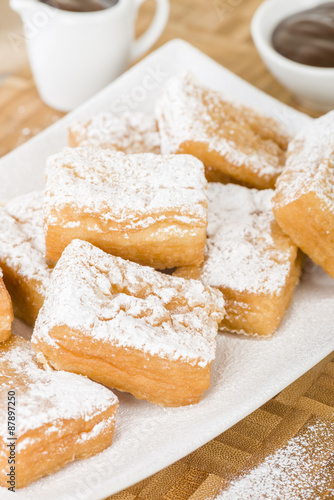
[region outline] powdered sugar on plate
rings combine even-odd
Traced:
[[[205,366],[213,361],[215,356],[217,327],[224,314],[224,301],[220,292],[206,287],[198,281],[181,279],[166,275],[149,268],[107,254],[90,244],[79,240],[74,240],[65,250],[54,271],[48,295],[37,320],[32,342],[37,344],[39,340],[52,344],[57,349],[56,341],[49,335],[54,327],[65,325],[80,332],[92,341],[96,340],[110,346],[115,345],[140,350],[151,355]]]
[[[313,122],[297,135],[295,139],[290,143],[288,150],[288,157],[285,169],[277,184],[277,193],[275,200],[279,206],[288,204],[296,200],[304,194],[313,192],[321,199],[324,204],[324,210],[334,212],[334,110]]]
[[[116,230],[120,230],[117,224],[122,224],[122,230],[148,227],[162,220],[178,221],[187,225],[190,230],[193,225],[206,226],[207,216],[206,183],[203,164],[195,158],[188,155],[163,156],[151,154],[126,155],[121,152],[116,152],[86,147],[80,148],[66,149],[62,152],[49,158],[46,173],[45,217],[47,224],[61,223],[62,210],[70,211],[75,222],[79,214],[91,215],[116,223]]]
[[[7,424],[7,404],[8,390],[16,390],[19,403],[18,418],[16,424],[16,433],[19,438],[27,432],[35,430],[46,424],[50,424],[49,432],[55,432],[61,428],[63,420],[77,419],[82,418],[88,421],[101,412],[116,404],[118,399],[111,391],[100,385],[93,382],[82,376],[62,371],[44,370],[38,365],[30,342],[14,336],[0,348],[0,406],[0,437],[5,441],[8,433]]]
[[[139,153],[160,153],[160,137],[154,115],[137,112],[127,112],[120,114],[115,114],[108,112],[103,112],[93,116],[89,121],[78,121],[71,124],[69,128],[70,142],[70,146],[89,145],[106,149],[113,149],[130,154]]]
[[[275,191],[269,190],[260,191],[231,184],[225,185],[217,183],[209,183],[208,188],[209,212],[206,253],[201,276],[201,280],[208,285],[242,292],[275,294],[279,292],[284,286],[291,270],[291,256],[296,253],[296,248],[287,236],[284,245],[275,243],[272,230],[273,225],[277,226],[272,210],[272,198]],[[281,238],[285,239],[282,232]]]

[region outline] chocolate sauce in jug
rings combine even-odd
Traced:
[[[118,0],[38,0],[41,2],[50,6],[63,10],[75,12],[91,12],[104,10],[114,6],[118,3]]]

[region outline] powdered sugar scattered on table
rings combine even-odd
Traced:
[[[110,346],[115,345],[137,349],[149,354],[204,366],[212,362],[215,357],[217,326],[224,314],[224,301],[220,292],[205,287],[198,281],[177,278],[160,273],[152,269],[107,254],[86,242],[74,240],[65,250],[54,271],[48,295],[37,321],[32,341],[36,342],[40,341],[51,343],[57,349],[57,343],[48,335],[54,327],[65,325],[79,331],[93,341],[95,339]]]
[[[102,219],[122,224],[122,229],[129,229],[149,227],[159,221],[168,219],[178,221],[191,226],[195,225],[206,226],[207,216],[206,183],[203,164],[194,157],[187,155],[164,156],[149,154],[129,155],[119,152],[84,147],[82,148],[66,149],[62,152],[49,158],[47,165],[47,174],[45,204],[46,224],[60,223],[61,211],[69,207],[75,221],[81,213],[94,215]]]
[[[44,257],[45,253],[45,243],[43,225],[44,212],[43,211],[43,192],[32,192],[9,201],[4,207],[0,207],[0,261],[4,261],[8,267],[14,271],[19,276],[29,280],[34,279],[38,284],[38,292],[44,294],[49,282],[52,270],[48,266]]]
[[[287,145],[288,137],[282,126],[274,120],[263,115],[232,100],[219,92],[204,87],[187,71],[182,75],[171,79],[166,85],[161,96],[156,105],[156,111],[161,137],[161,148],[163,155],[177,152],[182,144],[189,142],[205,144],[211,152],[216,152],[235,166],[240,166],[244,165],[261,177],[274,177],[281,173],[283,165],[282,154]]]
[[[2,402],[0,406],[0,436],[5,442],[8,432],[6,415],[8,390],[16,389],[19,405],[16,427],[16,435],[21,438],[26,432],[35,430],[44,425],[49,424],[56,427],[50,428],[50,432],[56,431],[61,420],[82,418],[88,421],[101,412],[116,404],[117,398],[111,391],[100,385],[93,382],[82,376],[62,371],[44,371],[37,363],[30,342],[13,336],[0,350],[0,372],[1,376],[0,395]]]
[[[314,423],[310,425],[295,437],[289,440],[286,445],[265,459],[259,466],[231,484],[229,488],[218,496],[215,500],[313,500],[323,498],[332,498],[331,493],[334,497],[334,488],[330,491],[326,488],[332,480],[332,467],[325,467],[334,447],[334,424],[324,422],[316,418]]]
[[[107,112],[103,112],[93,116],[89,121],[78,121],[71,124],[69,128],[71,141],[77,146],[82,145],[89,145],[106,149],[113,149],[130,154],[139,153],[160,153],[160,137],[154,115],[137,112],[128,112],[120,114],[115,114]]]
[[[279,206],[288,204],[296,200],[305,193],[313,192],[323,201],[325,209],[334,213],[334,111],[333,111],[314,121],[307,127],[297,135],[295,139],[290,143],[288,150],[288,157],[285,169],[277,184],[277,194],[275,199]]]
[[[269,293],[274,294],[279,292],[284,286],[291,270],[291,252],[297,251],[287,236],[287,244],[284,249],[280,249],[273,239],[272,230],[272,224],[276,225],[272,210],[272,197],[275,191],[269,190],[260,191],[231,184],[225,185],[217,183],[209,183],[208,188],[209,209],[206,254],[201,279],[205,284],[217,287],[228,288],[240,292]]]

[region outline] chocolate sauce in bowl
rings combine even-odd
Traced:
[[[39,0],[40,2],[59,9],[74,12],[92,12],[104,10],[112,7],[117,4],[119,0]]]
[[[299,12],[283,20],[275,29],[272,36],[272,44],[275,50],[285,57],[293,61],[310,66],[334,68],[334,2],[327,2],[319,5],[311,9]]]

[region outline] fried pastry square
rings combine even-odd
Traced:
[[[220,292],[204,286],[198,281],[176,278],[105,253],[87,242],[75,240],[65,249],[54,271],[46,300],[37,319],[32,341],[34,346],[54,368],[80,373],[107,386],[133,394],[136,398],[167,406],[178,406],[197,403],[210,384],[211,365],[215,357],[217,328],[224,314],[224,301]]]
[[[86,146],[100,147],[104,149],[111,149],[121,151],[128,154],[145,153],[160,154],[160,137],[155,117],[144,113],[136,112],[135,113],[127,112],[120,114],[116,114],[108,112],[102,112],[85,121],[78,121],[71,124],[69,128],[69,147]]]
[[[2,276],[3,276],[1,268],[0,271],[0,343],[6,340],[10,337],[11,333],[11,326],[14,318],[13,313],[12,302],[3,282]]]
[[[13,301],[15,315],[33,326],[40,308],[44,302],[45,292],[49,282],[52,270],[45,258],[45,241],[43,225],[44,215],[43,205],[44,201],[43,192],[33,192],[13,199],[0,209],[0,265],[3,269],[4,281]]]
[[[278,223],[282,229],[314,262],[322,267],[330,275],[334,279],[334,111],[314,121],[291,142],[289,147],[287,163],[282,176],[278,179],[276,192],[274,200],[274,214]]]
[[[274,219],[272,208],[273,190],[261,191],[231,184],[209,183],[208,193],[209,207],[208,237],[204,264],[200,267],[186,267],[177,269],[175,275],[187,278],[199,279],[206,285],[216,287],[224,293],[226,314],[220,326],[231,331],[248,335],[271,336],[277,329],[289,305],[301,271],[301,254],[288,236],[284,235]]]
[[[0,346],[0,486],[9,487],[7,475],[10,471],[8,461],[10,450],[8,443],[13,441],[8,428],[8,408],[12,409],[10,417],[15,418],[15,488],[21,488],[44,476],[55,472],[74,460],[87,458],[96,454],[110,446],[114,433],[115,419],[118,403],[117,397],[109,390],[79,375],[61,371],[45,370],[37,361],[30,342],[13,335],[9,340]]]
[[[207,216],[206,182],[202,163],[194,157],[187,155],[162,156],[151,154],[125,155],[124,153],[86,147],[82,148],[67,149],[49,159],[47,163],[45,205],[46,258],[57,261],[65,247],[75,238],[88,241],[111,254],[146,265],[161,269],[184,265],[196,264],[203,261],[206,236]]]
[[[280,174],[284,165],[289,136],[277,121],[239,103],[228,99],[221,93],[204,87],[188,72],[181,76],[172,78],[167,84],[156,106],[156,111],[161,137],[162,154],[181,153],[192,154],[204,163],[208,180],[226,183],[233,182],[260,189],[273,188],[276,179]]]

